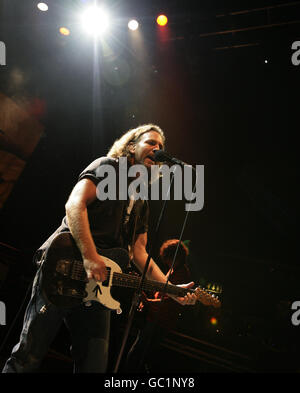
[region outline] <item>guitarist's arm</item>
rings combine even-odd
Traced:
[[[74,187],[65,206],[66,210],[66,215],[70,231],[81,253],[83,259],[83,263],[89,280],[93,278],[98,281],[104,281],[107,276],[107,272],[105,263],[101,256],[98,253],[91,234],[88,217],[87,206],[96,199],[96,185],[90,180],[85,178],[79,181]]]
[[[148,254],[146,250],[147,240],[147,233],[143,233],[138,235],[137,239],[134,245],[133,254],[134,261],[138,269],[142,272],[146,263],[147,257],[148,259]],[[167,276],[163,274],[163,273],[151,257],[149,264],[147,272],[145,277],[161,282],[167,282]],[[168,295],[178,302],[183,305],[188,304],[195,304],[197,297],[193,294],[188,293],[185,297],[177,297],[170,295]],[[179,285],[185,288],[190,288],[195,284],[192,282],[185,285]]]

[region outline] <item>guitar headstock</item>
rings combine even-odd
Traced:
[[[213,293],[205,289],[198,287],[195,289],[195,293],[196,295],[198,300],[203,304],[207,306],[212,306],[216,308],[218,308],[221,306],[221,302],[218,297],[216,291]]]

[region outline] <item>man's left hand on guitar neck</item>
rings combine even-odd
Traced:
[[[167,295],[182,305],[193,305],[196,303],[197,299],[196,295],[191,293],[187,293],[187,295],[183,297],[177,297],[171,294]],[[191,288],[194,286],[194,282],[189,282],[191,283],[178,285],[176,286],[188,289],[186,288]]]

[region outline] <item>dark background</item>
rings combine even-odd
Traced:
[[[189,214],[183,238],[190,241],[190,264],[196,283],[215,282],[223,286],[223,305],[217,326],[210,325],[209,320],[214,311],[198,307],[182,323],[182,331],[194,337],[249,357],[248,368],[253,371],[299,371],[298,353],[300,328],[291,324],[291,303],[300,299],[299,288],[298,215],[298,147],[296,140],[298,129],[300,67],[292,64],[292,43],[300,39],[300,2],[274,1],[110,1],[106,4],[116,19],[109,40],[114,55],[106,56],[99,45],[98,79],[94,77],[93,41],[78,29],[76,16],[85,3],[80,1],[53,1],[47,13],[38,12],[35,1],[0,1],[0,40],[6,43],[8,65],[0,67],[0,91],[12,99],[40,100],[42,110],[34,114],[45,127],[39,143],[0,213],[1,232],[0,238],[3,263],[9,266],[9,273],[2,285],[2,299],[7,305],[7,325],[0,328],[3,337],[12,329],[2,351],[2,357],[6,356],[17,339],[23,312],[13,323],[34,273],[31,259],[35,249],[57,228],[64,214],[64,204],[79,174],[94,158],[106,154],[115,139],[128,129],[150,122],[158,125],[165,131],[168,151],[183,161],[205,166],[205,200],[203,210]],[[158,238],[160,243],[165,239],[179,236],[185,215],[184,203],[171,201],[168,205]],[[133,15],[141,21],[144,56],[129,42],[127,22]],[[69,367],[67,334],[63,329],[52,350],[68,357],[60,360]],[[169,22],[164,34],[159,33],[154,19],[162,11],[168,16]],[[152,201],[150,240],[153,234],[162,203]],[[10,74],[16,68],[24,74],[23,84],[17,86],[10,83]],[[206,362],[198,357],[189,370],[200,372],[208,367]],[[168,362],[170,369],[177,371],[178,358],[171,352]],[[67,37],[61,36],[57,29],[62,25],[67,25],[72,33]],[[225,371],[221,366],[215,366],[217,371]],[[228,356],[222,350],[220,358]],[[153,250],[157,256],[158,243]]]

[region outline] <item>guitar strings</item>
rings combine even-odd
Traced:
[[[115,272],[111,272],[110,267],[108,270],[108,278],[104,281],[109,281],[112,273],[112,284],[125,287],[138,288],[140,281],[140,277],[133,276],[130,274]],[[208,295],[217,300],[219,298],[206,289],[198,287],[198,292],[196,289],[188,288],[181,288],[175,285],[168,284],[168,292],[172,294],[179,295],[184,295],[188,292],[193,293],[199,293],[199,289],[202,293],[202,296]],[[71,271],[71,278],[75,280],[86,281],[86,273],[84,269],[83,265],[81,261],[74,261]],[[153,291],[159,289],[161,292],[164,288],[166,284],[157,281],[151,280],[145,280],[143,284],[143,290]]]

